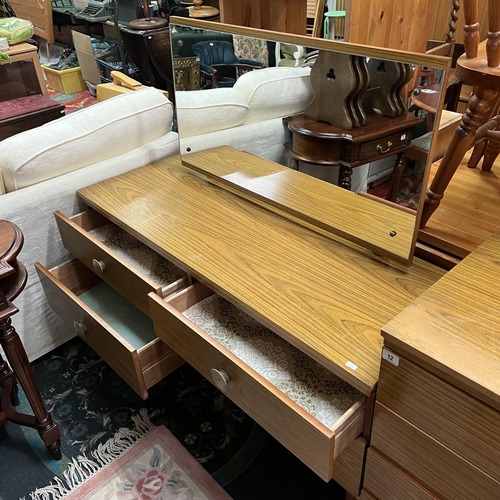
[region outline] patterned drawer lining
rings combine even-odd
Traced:
[[[268,329],[224,299],[215,294],[189,308],[182,314],[220,343],[319,421],[330,428],[352,405],[365,398],[361,393]]]
[[[161,286],[165,287],[186,275],[182,270],[166,259],[161,256],[141,242],[114,224],[110,224],[105,226],[89,231],[90,234],[106,246],[120,257],[124,259],[136,269]]]

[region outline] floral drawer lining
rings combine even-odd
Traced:
[[[214,294],[189,308],[182,314],[220,343],[319,421],[330,428],[350,407],[365,397],[351,386],[249,316],[218,295]]]
[[[149,278],[163,287],[168,285],[185,276],[184,272],[172,263],[114,224],[110,224],[90,231],[89,233],[115,253]]]

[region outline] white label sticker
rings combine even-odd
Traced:
[[[356,370],[358,367],[357,365],[350,361],[349,360],[346,364],[346,366],[352,369],[352,370]]]
[[[403,134],[401,137],[401,141],[405,140],[406,138],[406,134]]]
[[[394,365],[399,367],[399,356],[396,355],[385,348],[384,347],[382,354],[382,358],[388,361]]]

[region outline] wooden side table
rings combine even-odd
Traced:
[[[35,70],[38,78],[41,93],[48,98],[48,93],[43,75],[42,69],[39,61],[37,48],[33,45],[26,43],[20,43],[15,45],[10,46],[6,52],[10,57],[12,62],[16,62],[24,60],[32,60],[34,65]]]
[[[0,413],[0,422],[9,421],[22,425],[34,428],[38,431],[48,450],[56,460],[61,459],[60,442],[60,432],[46,409],[36,384],[26,353],[18,335],[11,323],[10,317],[19,311],[12,302],[23,290],[27,280],[27,273],[25,267],[16,259],[23,245],[23,234],[15,224],[0,219],[0,344],[6,354],[7,362],[0,356],[0,386],[3,391],[0,404],[3,413]],[[21,385],[33,411],[34,415],[21,414],[12,407],[19,405],[17,381]]]
[[[422,121],[409,113],[403,116],[389,117],[372,114],[367,115],[366,125],[348,130],[334,127],[329,124],[308,119],[301,115],[285,118],[284,123],[291,135],[288,147],[293,160],[327,167],[340,166],[340,187],[351,190],[351,177],[353,168],[397,154],[397,158],[393,174],[392,188],[386,198],[390,201],[394,201],[404,170],[405,151],[410,148],[413,135],[413,128]]]

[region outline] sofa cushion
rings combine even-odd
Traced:
[[[17,190],[108,159],[129,152],[166,134],[171,130],[173,110],[170,101],[160,92],[153,88],[123,94],[53,121],[42,126],[15,135],[0,142],[0,167],[7,192]]]
[[[235,83],[234,89],[241,91],[248,101],[249,109],[245,123],[251,123],[285,116],[303,112],[311,101],[313,97],[313,91],[309,80],[310,68],[296,67],[274,67],[249,72],[242,75]]]
[[[5,194],[5,188],[3,180],[3,178],[2,173],[0,168],[0,195]]]
[[[248,111],[248,104],[244,95],[239,91],[232,88],[218,88],[196,91],[182,91],[176,93],[176,101],[179,135],[183,138],[204,134],[238,126],[244,122]]]

